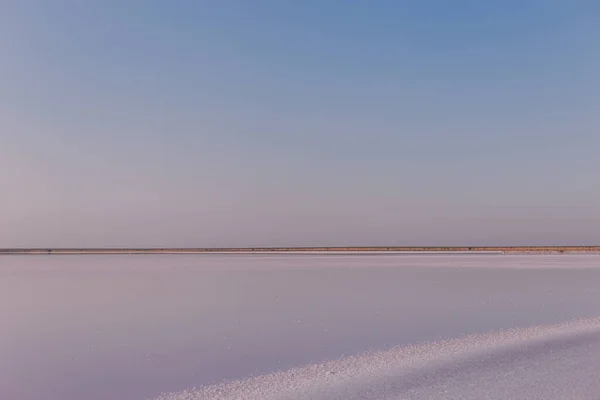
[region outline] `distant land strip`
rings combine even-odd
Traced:
[[[440,253],[485,253],[522,254],[555,254],[600,253],[600,246],[497,246],[445,247],[429,246],[417,247],[407,246],[401,247],[391,246],[383,247],[371,246],[367,247],[353,246],[346,247],[259,247],[237,248],[8,248],[0,249],[0,255],[35,254],[197,254],[220,253],[326,253],[339,252],[343,253],[364,252]]]

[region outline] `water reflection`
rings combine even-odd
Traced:
[[[566,319],[597,316],[600,305],[598,256],[427,256],[162,255],[156,256],[9,256],[0,258],[0,316],[3,328],[0,332],[0,399],[142,399],[224,379],[239,378],[369,350],[457,336],[499,328],[559,322]]]

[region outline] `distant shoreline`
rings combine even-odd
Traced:
[[[0,249],[0,255],[33,255],[54,254],[58,255],[65,254],[92,254],[96,255],[107,254],[267,254],[290,253],[410,253],[424,254],[435,253],[486,254],[490,253],[513,254],[581,254],[600,253],[600,246],[483,246],[461,247],[412,247],[408,246],[402,247],[396,247],[392,246],[382,247],[371,246],[367,247],[350,246],[346,247],[292,247],[218,248],[12,248]]]

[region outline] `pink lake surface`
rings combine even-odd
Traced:
[[[0,399],[17,400],[55,399],[60,400],[128,400],[154,398],[163,393],[278,372],[370,351],[383,351],[400,346],[416,345],[511,328],[520,328],[600,316],[600,255],[521,256],[511,255],[276,255],[228,255],[0,256]]]

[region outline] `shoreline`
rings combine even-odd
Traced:
[[[10,248],[0,249],[0,255],[87,255],[132,254],[259,254],[263,255],[276,254],[408,254],[500,254],[600,254],[600,246],[496,246],[450,247],[357,247],[350,246],[346,247],[284,247],[262,248]]]

